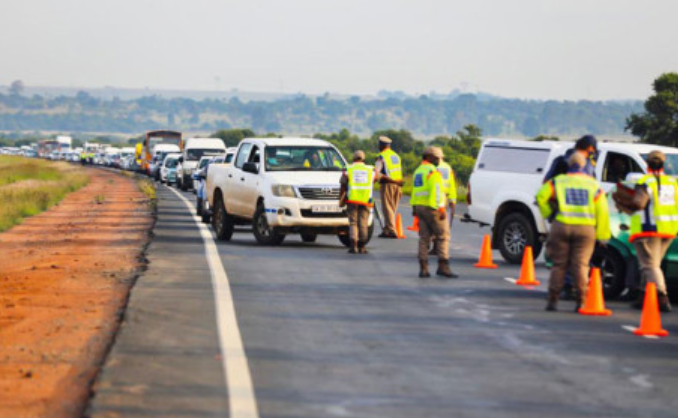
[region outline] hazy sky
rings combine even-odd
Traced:
[[[484,91],[509,97],[549,99],[595,99],[646,98],[651,91],[651,81],[663,72],[678,71],[678,0],[665,0],[237,0],[0,0],[0,85],[20,78],[27,85],[144,87],[191,89],[238,89],[251,91],[368,94],[384,89],[403,90],[409,93],[446,92],[459,88]]]

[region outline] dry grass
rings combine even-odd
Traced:
[[[52,162],[41,160],[2,156],[0,160],[0,231],[6,230],[19,223],[23,218],[35,215],[44,211],[61,201],[69,193],[75,191],[87,184],[89,179],[84,170],[63,162]]]

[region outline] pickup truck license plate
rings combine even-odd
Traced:
[[[338,206],[334,205],[315,205],[311,207],[311,211],[314,213],[338,213],[342,212],[342,208]]]

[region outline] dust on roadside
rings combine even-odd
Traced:
[[[69,195],[51,210],[29,219],[0,235],[0,418],[41,417],[78,417],[86,405],[91,384],[116,331],[133,281],[142,266],[143,249],[149,240],[153,219],[147,196],[140,191],[133,179],[105,171],[89,170],[90,182],[87,186]]]

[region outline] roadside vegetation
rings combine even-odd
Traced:
[[[24,218],[38,214],[58,203],[69,193],[79,189],[88,183],[89,179],[85,171],[78,167],[62,162],[52,162],[34,159],[28,159],[21,157],[0,156],[0,232],[6,230],[19,223]]]

